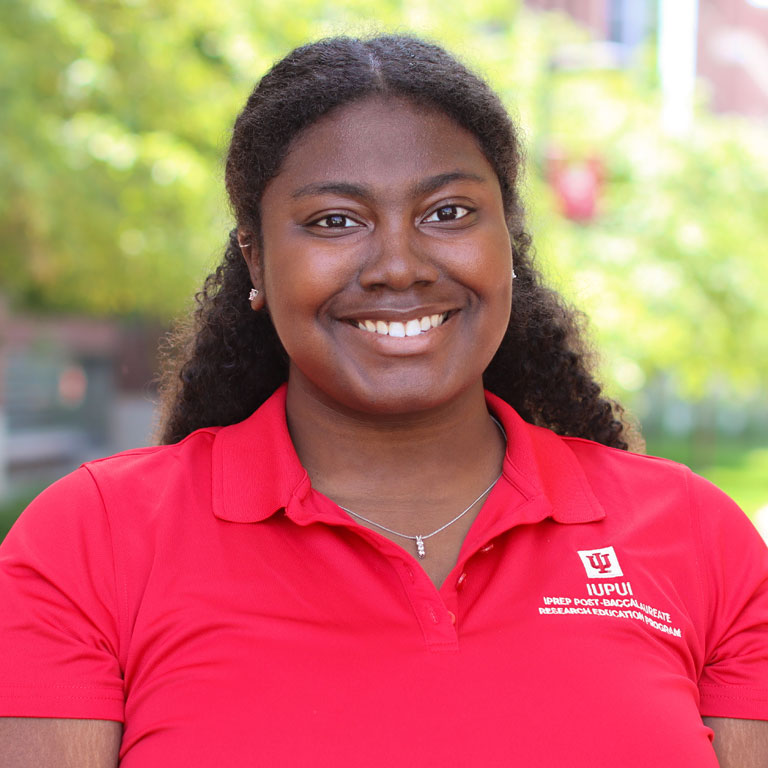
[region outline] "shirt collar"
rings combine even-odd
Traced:
[[[216,435],[213,446],[212,465],[213,508],[216,518],[234,522],[260,522],[285,507],[294,496],[303,497],[310,491],[309,478],[296,453],[288,431],[285,412],[286,386],[282,384],[260,408],[244,421],[221,429]]]
[[[212,459],[213,513],[220,519],[233,522],[258,522],[287,507],[293,501],[300,502],[312,492],[308,476],[298,458],[288,431],[285,413],[286,388],[283,384],[256,412],[243,422],[220,429],[214,439]],[[502,425],[507,435],[507,450],[502,470],[503,479],[511,484],[530,502],[531,518],[518,522],[532,522],[550,517],[561,523],[584,523],[604,519],[605,511],[595,496],[580,465],[565,439],[548,430],[528,424],[506,402],[486,391],[487,405]]]
[[[566,439],[549,430],[529,424],[520,417],[514,409],[499,397],[486,390],[486,401],[489,409],[501,423],[507,435],[507,449],[502,471],[503,478],[517,488],[530,502],[538,502],[532,506],[533,518],[529,522],[551,517],[558,523],[582,523],[598,521],[605,517],[605,511],[595,495],[581,466]]]

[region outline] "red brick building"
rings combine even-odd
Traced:
[[[768,119],[768,3],[751,3],[746,0],[700,0],[698,47],[698,73],[710,84],[712,108],[720,112],[734,112],[757,118]]]
[[[711,106],[716,112],[732,112],[758,119],[768,119],[768,0],[698,0],[698,17],[697,73],[708,94]],[[525,0],[525,4],[534,9],[564,12],[591,29],[596,39],[612,41],[624,47],[628,53],[639,43],[657,32],[657,0]]]

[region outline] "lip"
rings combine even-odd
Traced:
[[[395,357],[406,357],[428,353],[444,342],[447,327],[450,335],[453,324],[452,320],[458,314],[459,310],[452,310],[441,325],[432,328],[428,331],[412,336],[390,336],[363,330],[358,327],[356,320],[344,320],[339,323],[343,332],[352,334],[351,338],[355,344],[361,344],[378,354]],[[392,313],[379,315],[382,319],[386,316],[390,322],[401,322],[405,319],[414,319],[412,315],[401,315],[396,319],[392,319]],[[367,319],[374,319],[370,314]]]
[[[446,320],[457,312],[458,308],[454,306],[438,305],[426,305],[406,309],[394,308],[361,308],[352,312],[345,312],[335,318],[339,321],[353,323],[366,320],[389,322],[400,322],[405,323],[410,320],[433,315],[447,315]]]

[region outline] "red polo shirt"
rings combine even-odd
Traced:
[[[509,436],[503,472],[467,536],[456,567],[437,591],[410,552],[358,524],[311,487],[286,431],[283,388],[250,418],[237,426],[199,430],[177,445],[142,449],[88,464],[45,491],[20,518],[0,550],[0,714],[10,716],[100,718],[125,722],[121,768],[240,765],[299,766],[479,765],[483,766],[717,766],[702,714],[768,720],[768,556],[752,525],[726,496],[684,467],[532,428],[492,394],[487,401]]]

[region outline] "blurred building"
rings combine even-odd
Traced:
[[[711,104],[714,110],[720,112],[733,112],[757,118],[768,119],[768,2],[749,2],[745,0],[700,0],[698,49],[699,73],[711,87]]]
[[[758,119],[768,119],[768,0],[698,0],[696,67],[700,81],[707,90],[711,109],[721,113],[735,113]],[[656,33],[659,0],[525,0],[525,4],[533,9],[562,12],[589,28],[597,40],[615,43],[621,59],[630,58],[638,45]],[[662,0],[678,4],[681,0]]]
[[[83,461],[147,443],[151,439],[154,391],[152,381],[156,368],[156,349],[161,330],[138,323],[132,325],[107,319],[11,314],[0,305],[0,498],[47,484],[74,468]]]

